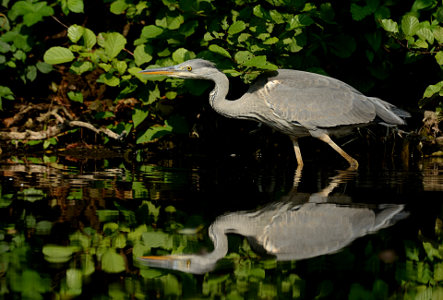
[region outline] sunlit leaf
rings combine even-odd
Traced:
[[[115,1],[111,4],[110,9],[111,12],[117,15],[121,14],[125,13],[124,12],[129,6],[126,2],[125,0],[119,0]]]
[[[44,253],[45,260],[52,263],[61,263],[69,261],[71,258],[73,253],[78,250],[78,248],[71,246],[46,245],[42,248],[43,255]]]
[[[101,266],[103,271],[109,273],[118,273],[123,272],[126,268],[125,260],[124,259],[120,254],[116,253],[114,249],[112,248],[108,248],[104,253],[101,258]]]
[[[161,277],[161,281],[163,282],[165,296],[179,296],[182,294],[181,291],[182,290],[179,282],[175,276],[171,274],[167,274],[166,276]]]
[[[143,278],[150,279],[157,278],[163,275],[163,272],[159,270],[153,269],[142,269],[140,270],[140,274]]]
[[[404,15],[401,21],[401,28],[404,34],[408,36],[412,36],[416,34],[416,33],[419,28],[419,21],[416,16],[410,15]]]
[[[384,29],[389,32],[393,33],[397,33],[399,32],[399,28],[397,22],[394,21],[390,19],[383,19],[379,22],[381,22],[383,29]]]
[[[66,271],[66,283],[68,288],[73,294],[80,295],[82,290],[82,271],[78,269],[69,269],[67,270]]]
[[[137,108],[133,110],[132,118],[133,122],[135,128],[144,121],[149,114],[149,111],[147,110],[137,109]]]
[[[173,60],[177,63],[181,63],[188,60],[192,59],[196,57],[195,53],[184,48],[180,48],[173,52],[172,56]]]
[[[78,92],[70,91],[67,93],[68,98],[72,101],[76,102],[83,103],[83,96],[82,92]]]
[[[76,13],[83,13],[84,11],[84,5],[83,0],[67,0],[67,6],[70,11]]]
[[[213,52],[229,58],[231,58],[231,56],[228,51],[218,45],[214,44],[212,44],[209,46],[209,50]]]
[[[126,38],[121,34],[117,32],[112,32],[110,33],[102,33],[99,35],[100,39],[99,43],[105,50],[106,55],[110,58],[114,58],[115,57],[124,49],[126,42]]]
[[[137,138],[136,143],[138,144],[150,142],[165,135],[169,134],[173,131],[171,126],[152,126],[149,128]]]
[[[52,65],[53,64],[59,64],[69,62],[73,60],[75,58],[73,53],[68,49],[63,47],[55,46],[56,47],[52,47],[46,51],[43,58],[45,62]]]
[[[443,81],[441,81],[434,85],[429,85],[426,89],[423,96],[424,98],[428,98],[431,97],[436,94],[440,92],[443,88]]]
[[[139,45],[135,48],[134,53],[134,57],[136,65],[139,66],[143,64],[151,61],[152,59],[153,50],[152,46],[148,45]]]
[[[103,73],[105,74],[101,74],[97,80],[97,82],[105,83],[106,85],[114,87],[114,86],[118,86],[120,83],[120,79],[117,77],[109,73]]]
[[[69,27],[67,31],[68,38],[74,43],[75,43],[80,40],[81,36],[82,37],[85,30],[82,26],[74,24]]]
[[[18,199],[25,200],[25,201],[34,202],[40,200],[42,200],[46,195],[42,190],[33,188],[26,188],[18,194]]]
[[[246,29],[246,23],[243,21],[236,21],[229,27],[228,32],[229,35],[233,35],[239,33],[244,30]]]
[[[94,32],[91,30],[87,28],[85,28],[83,35],[84,46],[88,49],[90,49],[96,44],[97,40],[97,38]]]
[[[145,244],[146,245],[152,248],[156,248],[159,247],[167,250],[171,250],[173,245],[173,242],[172,237],[165,233],[160,231],[149,231],[151,232],[146,232],[142,233],[142,237]]]
[[[54,10],[44,1],[34,3],[27,1],[17,1],[10,9],[8,13],[9,18],[15,20],[19,16],[23,16],[23,23],[29,27],[43,20],[44,17],[50,16],[54,14]]]
[[[113,246],[117,248],[124,248],[126,245],[126,239],[125,235],[121,234],[120,234],[115,237],[113,241]]]

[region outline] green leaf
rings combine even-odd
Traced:
[[[114,87],[114,86],[118,86],[120,83],[120,79],[117,77],[109,73],[104,73],[106,74],[101,74],[99,78],[98,77],[97,82],[105,83],[106,85]]]
[[[36,66],[31,65],[26,68],[26,78],[30,80],[30,81],[34,81],[36,79],[37,75],[37,70]]]
[[[137,138],[136,143],[138,144],[150,142],[161,137],[171,133],[172,131],[172,127],[170,126],[153,126],[149,128]]]
[[[141,38],[148,39],[152,39],[157,37],[162,34],[164,30],[160,27],[153,25],[149,25],[144,27],[143,28],[141,34]]]
[[[72,269],[72,268],[66,270],[66,283],[68,290],[72,293],[76,295],[80,295],[82,290],[82,277],[83,275],[81,270],[77,269]]]
[[[71,50],[68,49],[63,47],[55,46],[56,47],[52,47],[45,52],[44,57],[43,57],[45,62],[52,65],[55,64],[59,64],[69,62],[73,60],[75,58]]]
[[[118,71],[120,75],[123,75],[125,72],[127,68],[127,63],[124,61],[114,61],[113,64],[114,68]]]
[[[147,45],[138,45],[134,51],[134,57],[135,63],[138,67],[139,66],[152,60],[153,49],[151,45],[145,44]]]
[[[229,35],[233,35],[239,33],[244,30],[246,29],[246,23],[242,21],[236,21],[229,27],[228,32]]]
[[[104,272],[111,273],[118,273],[123,272],[126,268],[126,266],[124,258],[120,255],[116,253],[114,249],[111,248],[106,250],[106,252],[102,255],[101,259],[101,263],[102,269]]]
[[[175,51],[174,52],[172,55],[173,60],[177,63],[181,63],[188,60],[192,59],[196,57],[195,53],[184,48],[180,48]]]
[[[75,43],[80,40],[81,36],[82,37],[85,30],[83,26],[77,25],[73,24],[75,25],[70,26],[67,31],[68,38],[74,43]]]
[[[119,15],[119,14],[123,14],[124,12],[129,6],[126,2],[125,0],[118,0],[114,2],[113,2],[110,7],[110,11],[114,14]]]
[[[44,17],[50,16],[54,14],[54,10],[49,6],[47,4],[45,1],[34,3],[27,1],[17,1],[11,8],[8,13],[8,15],[11,20],[15,20],[18,16],[23,16],[23,23],[29,27],[43,20]]]
[[[92,49],[92,47],[96,44],[97,40],[95,33],[91,30],[87,28],[84,29],[83,38],[84,46],[88,49]]]
[[[438,64],[441,66],[443,65],[443,51],[439,51],[435,56],[435,58]]]
[[[434,3],[434,1],[432,0],[416,0],[413,5],[411,9],[411,11],[416,11],[424,9],[429,7],[433,5]]]
[[[401,21],[401,28],[403,32],[406,36],[414,36],[419,28],[419,21],[417,18],[417,17],[410,15],[404,15]]]
[[[163,272],[159,270],[153,269],[142,269],[140,270],[140,274],[143,278],[148,279],[150,279],[157,278],[163,275]]]
[[[434,85],[429,85],[426,89],[423,96],[424,98],[428,98],[433,96],[434,95],[438,93],[442,90],[443,86],[443,81],[441,81]]]
[[[12,92],[9,87],[3,86],[0,85],[0,110],[3,110],[2,103],[2,98],[10,100],[14,100],[14,96]]]
[[[106,55],[111,59],[117,56],[124,48],[127,41],[126,41],[125,37],[121,34],[116,32],[111,32],[113,33],[103,33],[99,34],[99,43],[105,50]]]
[[[366,6],[361,6],[354,3],[352,3],[350,9],[352,17],[355,21],[359,21],[363,20],[366,16],[370,15],[371,13],[370,9]]]
[[[149,114],[149,112],[148,110],[136,109],[138,108],[134,109],[132,116],[132,120],[135,128],[144,121]]]
[[[64,246],[52,245],[48,244],[48,245],[43,246],[42,251],[44,255],[46,260],[53,263],[60,263],[69,261],[71,258],[73,253],[77,250],[79,250],[75,247],[71,246]]]
[[[429,44],[433,44],[434,42],[434,36],[432,31],[428,28],[420,28],[416,33],[420,39],[425,40],[429,42]]]
[[[343,34],[336,36],[331,44],[331,52],[338,56],[338,57],[345,58],[350,57],[357,47],[355,39],[353,37]]]
[[[68,98],[72,101],[76,102],[83,103],[83,94],[80,92],[69,91],[67,94]]]
[[[142,238],[145,244],[152,248],[162,248],[167,250],[171,250],[173,247],[173,241],[172,236],[160,231],[150,231],[142,233]]]
[[[388,32],[394,33],[398,33],[399,32],[399,28],[397,22],[394,21],[390,19],[384,19],[380,20],[382,27],[382,28]]]
[[[228,51],[221,47],[215,44],[211,44],[209,47],[209,50],[212,52],[219,54],[228,58],[231,58],[231,56]]]
[[[76,74],[79,75],[83,74],[84,72],[91,71],[93,68],[93,66],[91,62],[87,61],[76,61],[71,65],[70,70]]]
[[[0,40],[0,53],[6,53],[10,51],[11,51],[11,46],[7,43],[3,41]]]
[[[268,62],[265,55],[261,55],[263,56],[255,56],[248,60],[243,63],[244,66],[255,67],[260,69],[273,70],[277,70],[278,68],[277,66],[273,64]]]
[[[48,64],[44,62],[39,62],[41,61],[37,62],[36,66],[38,70],[42,73],[46,74],[52,71],[53,69],[52,65]]]
[[[263,44],[268,45],[276,44],[279,40],[277,37],[273,37],[266,39],[263,43]]]
[[[236,53],[234,57],[235,61],[239,64],[243,64],[247,61],[254,57],[254,55],[248,51],[240,51]]]
[[[75,13],[83,13],[84,11],[84,5],[83,0],[67,0],[67,6],[69,10]]]

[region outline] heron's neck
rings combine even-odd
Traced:
[[[211,92],[209,98],[210,104],[215,111],[222,115],[226,117],[233,118],[239,118],[244,119],[248,118],[248,105],[245,105],[244,100],[241,98],[237,100],[227,100],[226,96],[229,90],[229,81],[226,75],[222,72],[218,72],[213,76],[213,80],[215,83],[215,87]]]
[[[214,250],[211,252],[205,255],[207,259],[209,259],[215,262],[220,259],[224,257],[227,254],[228,250],[228,240],[224,226],[222,224],[218,224],[217,221],[212,225],[210,226],[209,231],[209,235],[214,244]]]

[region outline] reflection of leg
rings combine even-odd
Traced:
[[[300,148],[298,143],[298,139],[294,137],[291,137],[291,139],[293,143],[294,150],[296,157],[298,166],[297,170],[299,167],[303,167],[303,162],[301,153]]]
[[[338,174],[332,177],[330,182],[327,187],[326,187],[316,194],[322,195],[320,196],[326,197],[338,186],[343,183],[349,181],[353,179],[357,173],[356,169],[352,167],[350,167],[346,170],[337,170]]]
[[[301,181],[303,165],[298,164],[294,174],[293,183],[293,190],[296,190],[300,181]]]
[[[327,134],[321,134],[318,138],[323,141],[329,145],[344,158],[349,162],[351,170],[352,169],[356,169],[358,168],[358,164],[357,160],[356,160],[349,155],[335,143],[332,140]]]

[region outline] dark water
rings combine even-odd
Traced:
[[[122,299],[169,298],[283,299],[287,298],[364,299],[408,298],[435,299],[443,296],[441,285],[443,278],[443,159],[426,159],[407,165],[400,163],[362,163],[357,172],[334,169],[334,164],[308,163],[300,174],[291,163],[247,160],[234,156],[216,159],[184,155],[177,159],[152,158],[130,161],[122,157],[105,160],[75,160],[65,157],[11,157],[2,161],[0,167],[0,294],[2,298],[79,298],[83,299],[102,298]],[[227,254],[210,264],[195,267],[194,261],[185,258],[183,265],[159,262],[154,269],[139,263],[137,257],[149,255],[157,257],[185,253],[208,257],[214,248],[208,233],[211,223],[215,229],[223,227],[229,233]]]

